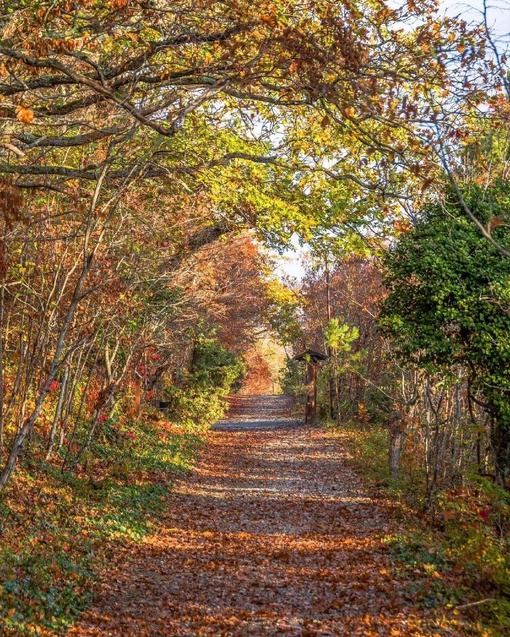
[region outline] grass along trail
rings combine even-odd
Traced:
[[[441,609],[424,610],[412,581],[397,579],[392,572],[384,536],[395,531],[389,512],[369,497],[356,475],[347,467],[346,458],[335,437],[322,428],[304,427],[289,419],[283,422],[288,405],[274,403],[274,397],[251,397],[239,400],[232,410],[230,423],[212,432],[207,450],[196,471],[177,485],[159,531],[132,551],[126,551],[106,569],[101,595],[67,637],[103,636],[128,637],[272,636],[287,635],[291,637],[373,635],[415,637],[464,634],[454,630]],[[259,427],[254,426],[257,412],[261,414]]]

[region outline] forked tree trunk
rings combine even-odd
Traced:
[[[60,419],[65,398],[67,394],[69,372],[69,368],[67,365],[65,368],[57,405],[53,419],[47,447],[46,461],[50,458],[52,453],[56,434]]]
[[[388,422],[389,442],[389,466],[390,476],[395,478],[399,475],[401,458],[406,436],[406,423],[402,413],[399,411],[393,411]]]
[[[404,446],[406,435],[405,431],[390,431],[389,438],[389,468],[391,477],[395,478],[399,475],[400,469],[401,456]]]

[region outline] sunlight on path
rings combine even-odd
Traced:
[[[298,425],[301,421],[293,414],[294,402],[288,395],[237,395],[230,398],[231,407],[227,416],[224,420],[219,421],[212,426],[213,430],[233,431],[260,430],[269,430],[278,428]]]
[[[391,531],[387,514],[368,497],[355,475],[347,468],[337,442],[322,429],[288,425],[282,428],[212,432],[209,448],[196,472],[177,486],[160,531],[112,565],[96,605],[83,616],[81,624],[69,633],[69,637],[99,636],[254,637],[285,635],[291,637],[377,635],[421,637],[458,634],[441,627],[441,617],[420,610],[409,583],[394,580],[382,536]],[[261,421],[270,420],[268,400],[260,399],[267,410]],[[233,410],[238,425],[243,418]]]

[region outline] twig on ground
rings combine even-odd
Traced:
[[[487,598],[478,601],[465,604],[457,606],[454,607],[455,610],[465,609],[466,608],[479,605],[485,603],[497,601],[493,598]]]

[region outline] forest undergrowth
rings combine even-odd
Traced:
[[[386,428],[351,421],[332,428],[338,440],[349,452],[349,463],[371,489],[374,495],[385,502],[401,525],[398,533],[387,537],[393,569],[399,574],[416,577],[416,595],[420,597],[425,606],[441,606],[469,622],[469,634],[485,637],[504,637],[510,629],[510,543],[506,532],[510,519],[510,496],[484,477],[474,476],[463,486],[438,494],[431,509],[425,509],[423,471],[413,454],[412,443],[407,445],[401,461],[405,469],[399,477],[390,476],[388,461],[388,432]]]
[[[72,475],[63,473],[56,461],[47,464],[23,463],[0,505],[2,544],[0,551],[0,571],[3,577],[0,592],[0,634],[14,637],[61,634],[90,602],[94,595],[100,571],[111,557],[151,533],[165,507],[175,477],[189,469],[204,439],[204,430],[171,424],[153,412],[152,419],[146,418],[137,423],[127,421],[110,423],[94,447],[95,461]]]
[[[92,601],[109,560],[122,561],[122,552],[132,553],[133,547],[154,531],[168,507],[168,497],[175,477],[189,470],[205,440],[205,430],[172,424],[155,413],[137,424],[136,434],[130,421],[111,422],[94,449],[93,466],[85,464],[75,475],[62,474],[56,461],[44,466],[26,463],[22,466],[1,505],[3,546],[0,556],[4,584],[0,591],[1,617],[0,634],[8,636],[54,635],[63,633]],[[510,628],[507,584],[509,571],[508,547],[495,526],[496,517],[508,516],[508,503],[493,489],[472,486],[443,494],[436,503],[432,515],[419,507],[419,494],[423,491],[418,468],[411,472],[412,453],[404,453],[405,478],[390,478],[387,460],[387,431],[383,428],[367,427],[359,423],[348,423],[333,430],[339,443],[349,450],[349,462],[397,521],[398,531],[385,537],[395,578],[410,583],[409,593],[425,607],[458,616],[466,634],[481,637],[501,637]]]

